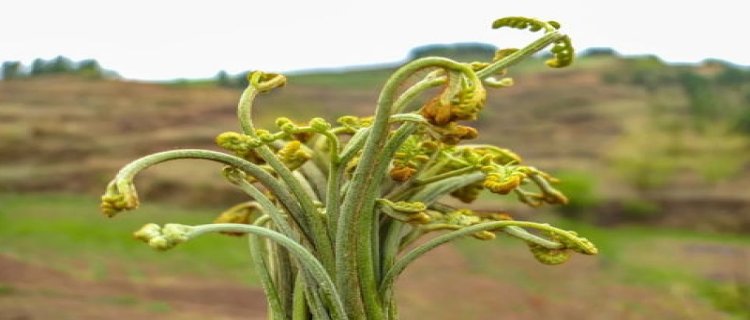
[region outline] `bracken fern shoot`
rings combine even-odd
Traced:
[[[125,166],[108,185],[101,204],[102,213],[111,217],[124,210],[136,209],[139,202],[133,180],[138,173],[155,164],[178,159],[202,159],[224,164],[222,173],[228,182],[246,194],[250,200],[231,207],[210,224],[191,226],[176,224],[147,224],[133,235],[155,249],[166,250],[208,232],[248,237],[251,261],[267,295],[270,319],[398,319],[393,289],[396,279],[411,262],[438,246],[466,236],[492,241],[499,232],[523,241],[537,260],[546,264],[561,264],[575,252],[590,255],[598,253],[593,243],[575,233],[539,223],[513,220],[507,212],[481,213],[443,203],[446,196],[471,204],[482,191],[511,196],[532,207],[567,203],[567,198],[554,187],[555,177],[526,163],[513,151],[492,145],[462,143],[478,137],[478,130],[463,123],[477,118],[485,104],[487,88],[503,88],[514,84],[507,76],[507,68],[551,45],[552,58],[545,63],[554,69],[571,65],[574,53],[568,36],[560,32],[557,22],[510,16],[493,22],[493,28],[509,27],[543,33],[540,38],[522,49],[499,49],[491,62],[460,62],[438,57],[419,58],[400,67],[387,81],[380,94],[373,117],[342,116],[333,124],[319,117],[302,124],[286,118],[277,118],[275,130],[257,129],[252,120],[252,109],[257,96],[287,84],[283,75],[255,71],[249,75],[249,84],[240,97],[237,110],[241,131],[220,133],[215,142],[228,153],[194,149],[174,150],[147,155]],[[436,87],[439,93],[432,98],[420,99],[424,93]]]

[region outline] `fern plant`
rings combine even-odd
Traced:
[[[515,152],[492,145],[460,143],[477,137],[479,131],[461,122],[476,119],[486,102],[486,87],[500,88],[512,85],[512,79],[504,77],[507,68],[552,44],[553,57],[546,64],[557,69],[571,64],[573,53],[569,38],[558,30],[560,24],[527,18],[511,17],[494,21],[493,28],[509,27],[544,32],[540,38],[522,49],[500,49],[492,61],[464,63],[438,57],[421,58],[403,65],[388,79],[380,94],[373,117],[342,116],[334,125],[319,117],[303,124],[279,117],[274,131],[255,128],[251,115],[256,96],[287,84],[284,75],[253,71],[237,107],[241,131],[220,133],[215,142],[229,153],[192,149],[167,151],[146,156],[126,165],[108,185],[101,204],[102,212],[110,217],[122,211],[135,209],[139,204],[133,181],[137,174],[152,165],[178,159],[203,159],[224,164],[223,176],[252,199],[222,212],[214,223],[192,226],[177,224],[148,224],[133,234],[156,249],[165,250],[209,232],[249,236],[250,257],[267,296],[270,319],[398,319],[393,287],[397,278],[411,262],[440,245],[467,236],[482,240],[493,240],[498,233],[522,240],[536,259],[545,264],[559,264],[569,259],[572,251],[590,255],[598,253],[593,243],[575,233],[539,223],[513,220],[508,213],[481,214],[466,208],[457,208],[441,201],[446,195],[470,204],[483,190],[502,195],[515,195],[520,201],[534,207],[545,204],[566,204],[567,198],[552,186],[556,181],[550,174],[525,164]],[[436,96],[420,104],[421,95],[432,88],[441,88]]]

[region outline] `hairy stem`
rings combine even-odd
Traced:
[[[429,205],[435,201],[441,196],[447,194],[463,187],[482,180],[484,178],[484,174],[480,172],[474,172],[466,174],[452,177],[430,183],[423,186],[415,195],[411,197],[412,200],[424,202],[424,203]]]
[[[545,48],[556,41],[561,39],[566,36],[558,31],[551,31],[546,34],[525,47],[511,54],[506,57],[495,62],[477,72],[477,76],[482,79],[490,76],[499,71],[517,63],[539,51]]]
[[[269,307],[273,320],[283,320],[287,318],[276,286],[273,281],[266,261],[263,254],[264,250],[261,244],[261,240],[258,236],[250,235],[248,239],[253,266],[260,279],[261,283],[269,304]],[[271,219],[266,215],[259,218],[255,221],[254,225],[261,226],[265,224]]]
[[[117,184],[131,183],[136,175],[147,168],[160,163],[180,159],[200,159],[213,161],[234,167],[242,171],[256,179],[274,195],[290,213],[296,222],[300,222],[303,216],[302,211],[294,197],[288,192],[286,188],[267,172],[257,165],[248,161],[235,156],[213,151],[197,149],[180,149],[176,150],[166,151],[149,155],[136,160],[128,164],[120,170],[115,178]],[[309,236],[310,230],[300,223],[299,226],[306,236]]]
[[[363,211],[358,237],[357,258],[357,265],[359,273],[359,282],[362,290],[363,300],[368,316],[374,319],[384,319],[382,304],[377,295],[372,293],[377,292],[377,281],[376,272],[377,264],[375,261],[376,253],[373,249],[378,248],[379,239],[377,239],[378,232],[376,228],[379,224],[379,220],[375,208],[375,199],[379,194],[380,190],[379,186],[368,186],[369,189],[365,195],[367,205]],[[400,146],[416,129],[415,123],[407,123],[399,128],[388,141],[383,149],[380,156],[388,161],[381,161],[375,171],[374,181],[380,181],[384,178],[387,167],[391,159]]]
[[[267,197],[250,183],[243,179],[238,179],[235,183],[240,189],[255,200],[266,214],[283,234],[293,239],[296,234],[292,230],[283,214],[279,210]]]
[[[303,276],[301,271],[299,271],[296,278],[294,288],[293,304],[292,315],[292,320],[307,320],[309,310],[307,306],[307,302],[305,298],[305,292],[306,288]]]
[[[416,181],[417,185],[423,185],[435,182],[449,178],[466,174],[479,170],[475,167],[471,167],[467,166],[462,168],[447,172],[429,177],[423,179],[419,179]]]
[[[326,269],[332,271],[334,262],[333,247],[322,216],[319,215],[313,201],[299,181],[294,176],[290,170],[282,163],[268,146],[264,145],[255,149],[259,156],[271,166],[288,187],[295,196],[302,208],[307,213],[304,217],[304,223],[308,224],[312,232],[311,237],[314,246],[320,254],[322,262]],[[253,83],[251,74],[251,83],[243,92],[238,105],[237,111],[242,129],[245,134],[254,138],[258,138],[251,118],[253,103],[257,95],[261,92],[263,88]]]
[[[320,291],[325,301],[331,309],[331,315],[334,320],[348,319],[338,292],[333,282],[323,266],[317,258],[301,245],[293,240],[279,233],[259,226],[238,224],[208,224],[193,227],[187,235],[188,238],[193,238],[206,233],[223,232],[248,233],[268,238],[289,250],[292,255],[297,259],[302,267],[317,283],[320,287]]]
[[[346,299],[345,303],[352,316],[358,318],[362,316],[364,312],[361,301],[357,297],[361,296],[360,289],[357,285],[358,280],[356,255],[357,247],[357,234],[363,232],[370,234],[371,223],[361,223],[363,213],[372,216],[366,211],[374,206],[374,197],[368,197],[367,193],[379,189],[381,182],[374,177],[382,176],[376,172],[376,168],[383,168],[378,164],[391,159],[383,159],[380,154],[385,144],[389,129],[389,118],[392,113],[398,87],[410,76],[420,70],[430,67],[439,67],[471,72],[466,66],[445,58],[423,58],[411,62],[398,70],[388,79],[379,97],[374,122],[366,142],[358,165],[354,173],[341,209],[338,226],[359,226],[354,228],[338,228],[336,236],[336,263],[337,285]]]

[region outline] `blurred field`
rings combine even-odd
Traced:
[[[498,314],[510,319],[742,319],[750,316],[750,268],[750,236],[713,235],[651,227],[625,227],[605,229],[555,218],[546,213],[537,217],[580,231],[600,246],[602,255],[594,257],[575,256],[568,264],[552,267],[537,264],[522,243],[502,237],[490,242],[467,239],[429,254],[405,273],[400,282],[400,307],[404,319],[456,319],[457,314],[466,319],[496,319]],[[147,204],[140,210],[109,220],[97,213],[95,198],[72,195],[5,195],[1,197],[0,224],[0,319],[120,319],[127,317],[170,319],[264,319],[265,300],[253,276],[244,239],[213,235],[192,241],[171,251],[156,252],[129,237],[131,232],[146,222],[175,222],[197,223],[210,221],[219,209],[187,209],[169,205]]]
[[[550,267],[537,264],[522,244],[505,238],[488,243],[470,239],[439,249],[415,265],[401,279],[400,303],[404,319],[496,319],[500,316],[511,319],[750,319],[750,156],[750,71],[713,60],[698,66],[670,66],[650,57],[624,58],[608,55],[591,55],[566,70],[547,70],[536,59],[510,70],[516,86],[490,92],[487,107],[476,124],[482,140],[515,150],[527,161],[562,178],[561,188],[572,200],[568,207],[534,213],[512,201],[499,201],[495,195],[482,195],[475,207],[509,209],[516,217],[553,222],[579,231],[601,246],[601,256],[575,258],[564,266]],[[96,212],[98,196],[119,167],[133,159],[152,152],[178,148],[215,148],[213,138],[222,131],[239,130],[234,110],[240,91],[208,80],[167,83],[143,83],[62,75],[51,75],[0,82],[0,319],[111,319],[134,318],[183,319],[265,319],[265,303],[249,265],[244,240],[210,235],[166,253],[154,252],[130,238],[130,233],[146,222],[208,223],[219,210],[245,198],[221,179],[218,165],[199,165],[198,160],[168,163],[142,173],[136,181],[144,206],[110,222]],[[372,111],[380,87],[392,68],[386,66],[368,69],[292,74],[286,88],[258,98],[256,113],[262,127],[271,129],[274,117],[287,116],[301,122],[322,114],[331,121],[344,114],[366,115]]]
[[[510,70],[517,84],[509,89],[491,90],[486,108],[474,125],[480,130],[480,140],[511,148],[535,166],[572,177],[593,191],[588,195],[571,194],[571,198],[590,197],[594,200],[577,212],[594,212],[593,216],[609,224],[632,219],[691,229],[742,231],[750,230],[750,193],[738,191],[750,189],[750,71],[716,63],[696,67],[667,65],[647,57],[626,59],[610,56],[585,57],[569,70],[545,70],[534,60]],[[210,81],[158,84],[94,79],[61,75],[54,75],[0,82],[0,189],[9,192],[65,191],[96,195],[119,167],[137,157],[157,151],[179,148],[215,148],[212,141],[218,133],[238,129],[234,112],[239,89],[219,87]],[[322,114],[331,121],[344,114],[368,115],[389,69],[372,69],[291,75],[288,87],[260,98],[255,113],[263,127],[272,129],[273,118],[286,115],[301,122]],[[194,161],[172,163],[147,171],[137,183],[145,198],[195,204],[226,204],[238,199],[239,194],[229,190],[218,176],[216,166],[196,166]],[[741,76],[725,76],[739,71]]]

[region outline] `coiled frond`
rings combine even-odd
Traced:
[[[546,32],[551,32],[559,29],[559,23],[552,21],[547,22],[540,20],[532,18],[516,16],[512,16],[495,20],[492,25],[493,29],[496,29],[504,27],[508,27],[522,30],[527,29],[533,32],[536,32],[542,30]]]
[[[550,59],[545,62],[549,67],[556,68],[560,68],[568,66],[572,64],[574,57],[574,49],[571,42],[570,37],[566,35],[555,43],[551,51],[554,57]]]
[[[493,22],[492,28],[496,29],[504,27],[508,27],[522,30],[527,29],[533,32],[544,30],[545,33],[556,32],[560,27],[560,23],[553,21],[544,21],[532,18],[514,16],[499,19]],[[565,35],[555,42],[552,49],[553,58],[546,61],[546,65],[553,68],[560,68],[568,66],[573,63],[574,55],[574,50],[569,36]]]

